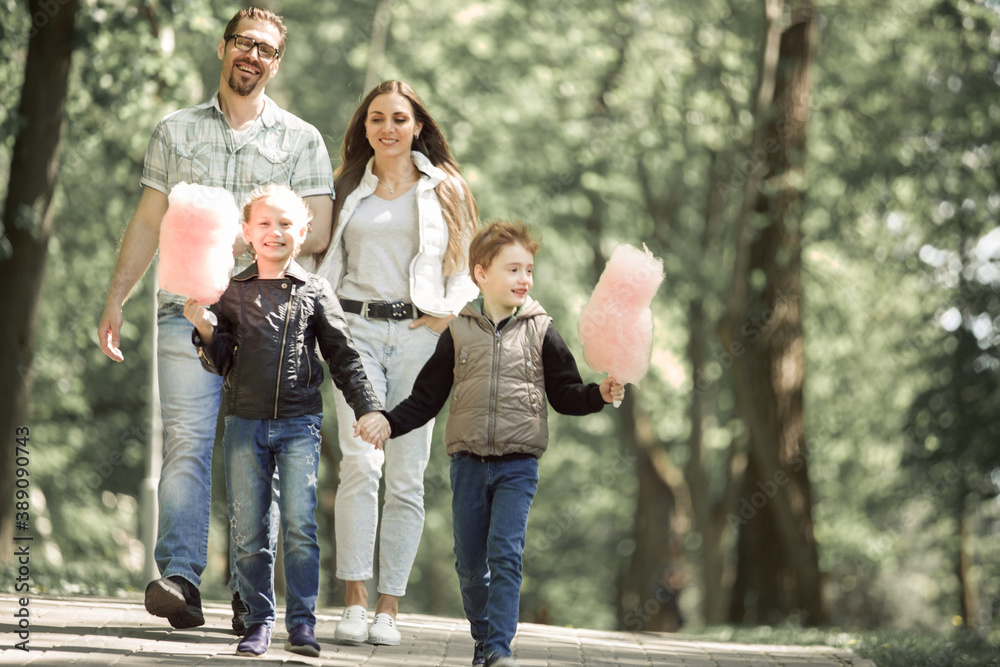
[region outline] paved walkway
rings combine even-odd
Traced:
[[[394,667],[408,665],[427,667],[457,667],[470,665],[473,648],[467,621],[402,613],[397,623],[404,639],[399,647],[348,646],[333,644],[333,633],[342,609],[320,609],[316,634],[322,649],[321,658],[300,657],[282,650],[285,636],[282,617],[270,650],[261,658],[245,658],[234,655],[237,638],[230,630],[231,612],[228,605],[207,602],[205,606],[206,625],[192,630],[173,630],[161,619],[146,614],[141,600],[130,600],[76,597],[72,598],[32,597],[29,601],[28,653],[12,647],[19,641],[16,614],[21,608],[17,598],[0,594],[0,626],[3,636],[0,646],[0,665],[60,666],[65,665],[167,666],[186,667],[218,663],[228,665],[307,665],[345,667]],[[671,667],[875,667],[872,663],[846,652],[828,647],[759,646],[680,640],[667,634],[606,632],[521,623],[513,648],[520,667],[664,666]]]

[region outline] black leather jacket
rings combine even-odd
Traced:
[[[328,281],[292,262],[282,279],[260,279],[256,263],[231,279],[229,287],[212,309],[219,319],[212,344],[204,345],[195,328],[193,339],[203,366],[208,371],[225,377],[225,414],[250,419],[278,419],[322,412],[321,386],[324,376],[316,351],[317,347],[330,367],[333,379],[357,417],[383,408],[363,370],[361,359],[355,348],[338,302]]]

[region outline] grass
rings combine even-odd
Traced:
[[[826,645],[853,652],[857,656],[870,660],[878,667],[1000,667],[1000,639],[994,634],[990,639],[961,627],[942,635],[896,630],[855,631],[849,632],[836,628],[809,628],[792,625],[781,626],[741,627],[719,626],[683,632],[679,634],[694,639],[755,644],[810,645]]]
[[[23,592],[29,595],[39,594],[61,596],[74,596],[127,597],[139,594],[144,590],[145,583],[136,578],[125,573],[117,564],[97,559],[87,562],[71,562],[58,566],[51,565],[41,559],[31,560],[29,587],[27,591],[18,591],[16,584],[18,575],[16,566],[0,567],[0,592],[11,594]]]
[[[900,631],[880,631],[867,633],[859,638],[857,646],[851,648],[855,654],[873,661],[879,667],[1000,667],[1000,643],[990,641],[978,634],[965,629],[957,629],[951,633],[940,637]]]

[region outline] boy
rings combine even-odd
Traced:
[[[469,265],[483,296],[467,305],[440,338],[437,348],[420,373],[410,396],[386,415],[392,436],[401,435],[435,417],[455,386],[445,436],[450,465],[456,562],[465,611],[476,643],[473,665],[516,667],[509,648],[516,631],[521,579],[521,557],[525,541],[528,512],[537,488],[537,463],[547,446],[547,400],[560,414],[589,415],[624,395],[624,387],[609,377],[598,384],[583,384],[573,356],[540,305],[527,296],[533,282],[533,257],[539,246],[522,222],[496,221],[481,229],[470,244]],[[355,432],[379,447],[387,436],[380,423],[356,424]]]
[[[386,422],[380,411],[382,407],[367,379],[329,282],[302,269],[294,260],[308,232],[311,213],[303,200],[286,186],[272,184],[255,190],[243,210],[243,234],[257,261],[234,278],[214,309],[219,324],[213,326],[206,308],[189,299],[183,313],[196,326],[192,336],[204,368],[225,378],[225,423],[224,448],[230,523],[240,596],[246,606],[246,634],[237,646],[236,655],[259,656],[267,651],[275,618],[273,571],[276,545],[268,529],[272,473],[279,471],[281,523],[284,541],[284,565],[287,588],[286,625],[289,635],[284,649],[303,655],[320,655],[314,632],[319,573],[319,553],[314,516],[322,415],[321,385],[324,377],[315,350],[318,346],[338,387],[343,391],[361,426],[378,432]]]

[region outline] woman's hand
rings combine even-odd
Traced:
[[[415,329],[421,326],[425,326],[439,335],[443,334],[449,323],[455,316],[451,315],[443,318],[425,314],[411,322],[410,328]]]

